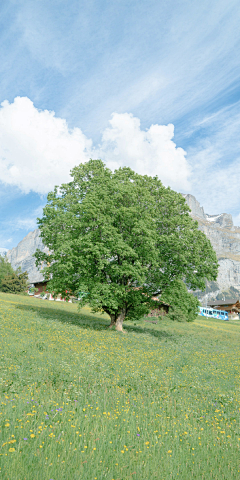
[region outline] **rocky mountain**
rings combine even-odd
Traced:
[[[25,236],[14,249],[8,250],[6,255],[14,270],[20,266],[23,271],[27,271],[28,273],[29,282],[31,283],[43,280],[43,276],[41,272],[42,267],[38,270],[35,264],[35,260],[33,255],[37,249],[40,249],[41,251],[48,252],[48,249],[44,246],[40,237],[40,231],[41,230],[37,229]]]
[[[0,247],[0,256],[5,257],[7,253],[8,249]]]
[[[225,213],[214,215],[208,215],[200,205],[194,196],[187,194],[183,194],[186,202],[189,206],[191,210],[191,215],[198,223],[200,230],[204,232],[209,239],[215,251],[216,251],[219,263],[219,270],[217,282],[207,282],[205,294],[198,292],[198,297],[202,297],[222,299],[225,297],[226,300],[240,294],[240,228],[233,225],[232,215]]]
[[[198,223],[199,229],[203,231],[209,239],[217,254],[219,262],[219,274],[216,282],[207,282],[206,288],[206,292],[197,292],[198,297],[203,300],[210,299],[228,299],[240,294],[240,228],[233,225],[232,215],[225,213],[214,215],[208,215],[200,205],[194,196],[187,194],[183,194],[186,202],[189,206],[191,210],[191,215]],[[23,272],[27,270],[30,282],[41,281],[43,278],[41,271],[35,265],[35,260],[32,256],[37,248],[43,251],[49,251],[44,246],[40,237],[40,231],[37,229],[28,234],[16,247],[6,253],[7,257],[14,269],[21,266]]]

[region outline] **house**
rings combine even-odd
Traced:
[[[148,315],[148,317],[153,317],[162,316],[162,317],[168,313],[169,311],[170,305],[164,302],[159,300],[156,296],[151,299],[158,302],[158,304],[155,309],[151,309]]]
[[[35,290],[34,296],[39,297],[40,297],[43,292],[47,294],[48,294],[48,299],[51,300],[61,301],[65,301],[65,298],[61,298],[63,297],[61,295],[57,295],[57,296],[55,299],[53,296],[48,290],[47,285],[48,282],[44,280],[42,281],[38,281],[31,283],[29,290],[33,287],[38,290],[36,292]],[[71,296],[68,302],[72,303],[72,299],[76,297]]]
[[[214,309],[227,311],[229,319],[239,319],[240,308],[240,304],[239,300],[233,299],[225,301],[220,300],[210,301],[208,303],[208,307],[214,308]]]
[[[155,308],[152,308],[148,314],[147,316],[149,317],[153,317],[162,316],[162,317],[168,313],[171,305],[164,302],[158,299],[160,298],[156,297],[152,297],[151,300],[155,302],[156,302]],[[140,290],[143,288],[141,287],[135,287],[134,290]],[[146,296],[147,294],[145,293],[141,293]]]
[[[43,292],[47,291],[47,281],[43,281],[45,280],[41,281],[33,282],[31,285],[31,287],[33,287],[37,289],[36,294],[39,294]]]

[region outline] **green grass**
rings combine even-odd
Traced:
[[[0,294],[0,333],[1,337],[0,366],[1,413],[0,478],[12,480],[95,480],[203,479],[238,479],[240,475],[240,433],[239,420],[240,404],[239,373],[240,369],[239,354],[240,323],[201,318],[190,324],[158,320],[157,324],[141,321],[136,324],[126,322],[126,335],[108,330],[109,321],[106,316],[94,315],[86,307],[79,315],[76,305],[44,301],[28,297]]]

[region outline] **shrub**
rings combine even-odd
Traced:
[[[26,271],[22,273],[20,268],[16,270],[17,271],[6,275],[1,281],[1,291],[7,293],[14,293],[12,294],[22,293],[26,292],[28,284],[28,275]]]
[[[190,322],[194,320],[197,316],[198,312],[199,301],[192,293],[188,291],[186,286],[184,282],[178,279],[173,281],[171,285],[166,289],[160,299],[170,304],[171,306],[169,310],[168,317],[172,320],[182,321],[186,321]]]

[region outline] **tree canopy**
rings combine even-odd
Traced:
[[[66,297],[66,292],[76,294],[80,291],[86,293],[81,298],[81,305],[88,302],[94,311],[104,311],[111,316],[111,325],[115,324],[118,330],[122,330],[122,323],[125,318],[138,318],[148,312],[153,302],[152,297],[160,295],[177,279],[183,280],[190,289],[205,289],[205,279],[214,280],[217,276],[218,265],[216,255],[208,239],[198,228],[198,224],[189,215],[189,209],[182,195],[164,187],[158,177],[142,176],[126,167],[113,171],[106,168],[101,160],[91,160],[74,168],[71,173],[72,181],[55,188],[48,195],[42,218],[37,220],[43,242],[49,249],[49,254],[37,251],[35,255],[37,266],[45,261],[45,279],[50,280],[47,288]]]

